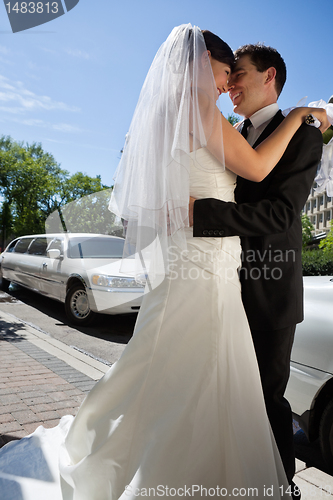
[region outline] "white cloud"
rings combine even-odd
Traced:
[[[8,48],[2,45],[0,45],[0,53],[4,55],[8,55],[10,52]]]
[[[12,120],[28,126],[38,126],[45,127],[47,123],[40,119],[26,119],[22,120]]]
[[[19,115],[23,113],[23,109],[20,107],[12,107],[14,106],[8,107],[4,106],[0,106],[0,111],[6,113],[12,114]]]
[[[41,119],[35,118],[27,118],[7,117],[5,121],[2,115],[0,119],[1,122],[8,121],[16,123],[30,127],[37,127],[42,128],[48,130],[55,130],[60,132],[69,133],[80,133],[84,131],[78,127],[69,124],[63,123],[53,123],[45,121]],[[0,106],[0,112],[2,109]]]
[[[59,52],[53,49],[51,49],[44,47],[42,47],[42,50],[47,53],[54,54],[52,55],[57,55],[58,53]]]
[[[71,106],[63,102],[54,100],[48,96],[42,95],[38,95],[25,88],[24,84],[19,81],[11,81],[7,78],[1,75],[0,76],[0,103],[10,103],[11,108],[13,104],[19,107],[22,111],[43,110],[49,111],[54,110],[58,110],[74,112],[80,111],[80,109],[74,106]],[[3,107],[2,110],[7,109]],[[8,110],[10,112],[9,107]]]
[[[77,112],[81,109],[70,105],[61,101],[57,101],[46,95],[39,95],[29,90],[23,82],[11,80],[0,74],[0,122],[11,122],[22,126],[52,131],[53,133],[57,132],[67,134],[75,134],[84,132],[85,131],[74,124],[64,121],[58,122],[56,118],[52,121],[50,112],[55,111],[56,112],[60,111],[61,115],[65,112]],[[56,113],[55,117],[60,117]]]
[[[90,55],[86,52],[82,51],[78,49],[66,49],[66,53],[72,56],[87,60],[90,59]]]
[[[44,140],[52,143],[61,144],[69,144],[72,146],[83,148],[91,149],[100,151],[115,152],[119,154],[120,154],[120,150],[111,148],[97,146],[93,144],[85,142],[86,143],[80,143],[74,142],[73,142],[72,138],[70,141],[66,140],[60,140],[48,137],[47,136]]]
[[[55,124],[51,127],[55,130],[63,132],[75,133],[76,132],[81,132],[82,130],[75,126],[70,125],[65,123],[61,123],[59,124]]]

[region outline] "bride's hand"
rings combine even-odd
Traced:
[[[326,110],[322,108],[303,107],[301,108],[296,108],[302,110],[301,112],[305,114],[304,119],[304,121],[306,117],[311,114],[312,115],[319,120],[321,124],[319,128],[319,130],[323,133],[329,128],[331,124],[330,123],[327,116]]]

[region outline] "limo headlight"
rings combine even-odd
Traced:
[[[114,288],[142,288],[145,286],[137,282],[134,278],[128,277],[122,277],[105,275],[101,275],[97,274],[92,276],[92,283],[98,286]]]

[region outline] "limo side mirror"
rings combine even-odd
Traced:
[[[59,259],[61,254],[60,250],[58,249],[51,249],[49,250],[48,250],[47,254],[49,258],[54,259]]]

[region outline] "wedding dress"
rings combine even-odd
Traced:
[[[66,416],[54,430],[39,428],[33,435],[8,445],[0,452],[0,488],[2,500],[132,500],[140,496],[180,498],[186,496],[197,498],[231,496],[280,499],[287,486],[282,464],[267,419],[253,344],[242,302],[237,270],[240,265],[240,242],[238,237],[220,238],[193,238],[191,228],[186,229],[188,252],[179,253],[176,247],[170,247],[170,272],[161,285],[145,295],[133,336],[120,358],[87,396],[74,420]],[[217,160],[205,149],[199,149],[193,157],[190,177],[191,195],[197,198],[212,197],[234,202],[235,175],[227,170],[218,172]],[[196,167],[198,159],[211,167],[211,173]]]

